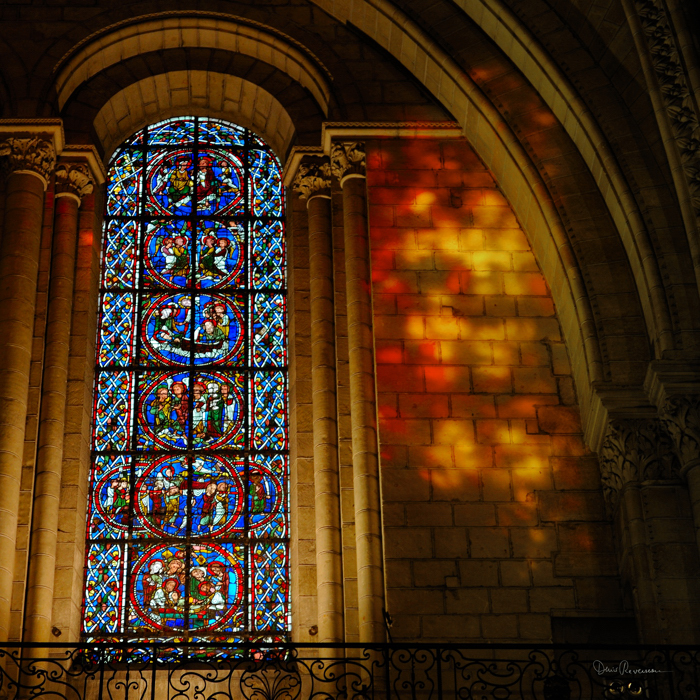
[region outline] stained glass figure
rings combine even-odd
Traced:
[[[106,200],[92,442],[82,635],[90,641],[229,642],[287,640],[290,629],[288,571],[289,562],[287,373],[284,196],[279,162],[263,141],[244,128],[218,120],[190,117],[167,120],[141,130],[120,147],[110,163]]]

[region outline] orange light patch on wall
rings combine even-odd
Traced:
[[[585,456],[566,351],[549,290],[525,235],[501,191],[466,141],[380,140],[368,143],[368,176],[382,489],[388,519],[385,523],[388,606],[395,620],[394,637],[470,641],[488,636],[496,617],[506,615],[520,639],[546,641],[534,572],[548,571],[549,580],[557,580],[556,560],[562,524],[580,516],[586,522],[603,516],[594,501],[600,493],[581,495],[581,480],[563,473],[562,458],[576,471],[579,459],[590,475],[590,456]],[[586,531],[568,534],[567,545],[581,551],[606,550],[606,524],[601,524],[595,546]],[[575,600],[576,577],[560,577],[559,599]],[[486,558],[494,568],[495,577],[474,578],[470,566]],[[480,610],[455,607],[455,595],[482,600]],[[511,588],[513,566],[528,573],[521,588]],[[507,585],[514,607],[511,611],[502,587]],[[432,572],[428,580],[420,573],[427,564]],[[419,590],[421,605],[408,604]],[[435,573],[445,570],[449,585]]]

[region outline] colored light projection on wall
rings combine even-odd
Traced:
[[[248,130],[215,119],[188,118],[168,120],[141,130],[116,153],[109,168],[100,302],[82,636],[92,641],[207,641],[285,640],[289,632],[288,431],[284,195],[279,163],[268,147]]]

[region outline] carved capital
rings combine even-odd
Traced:
[[[300,164],[292,185],[293,190],[297,193],[302,200],[309,199],[315,195],[321,195],[330,197],[331,178],[331,168],[327,158],[307,158]]]
[[[55,167],[56,161],[55,150],[51,142],[40,137],[24,138],[9,137],[0,143],[0,155],[6,158],[5,165],[6,171],[11,172],[22,170],[27,170],[37,173],[46,181]]]
[[[60,163],[56,168],[55,174],[56,180],[56,190],[57,194],[64,193],[74,194],[80,199],[86,195],[92,193],[94,187],[94,183],[87,165],[83,163],[70,163]]]
[[[683,475],[689,469],[700,463],[700,396],[683,396],[669,398],[660,410],[660,418],[672,440],[681,464]]]
[[[364,142],[333,142],[331,149],[330,161],[332,174],[340,180],[349,175],[356,175],[364,177],[366,174],[366,156]]]
[[[670,437],[659,420],[614,420],[610,422],[607,433],[599,454],[603,491],[609,515],[613,513],[619,499],[620,492],[626,484],[661,480],[674,481],[679,478],[679,465]]]

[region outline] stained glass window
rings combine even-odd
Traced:
[[[83,612],[83,637],[92,641],[162,640],[203,641],[285,640],[289,631],[288,462],[285,246],[284,242],[284,195],[279,163],[266,144],[250,131],[219,120],[181,117],[147,127],[128,140],[113,156],[108,175],[99,314]]]

